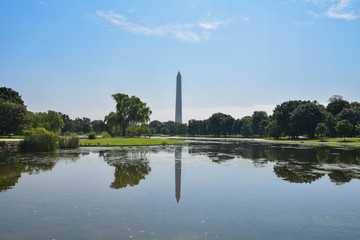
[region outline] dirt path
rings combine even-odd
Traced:
[[[22,139],[1,139],[0,137],[0,141],[9,142],[19,142],[24,140]]]

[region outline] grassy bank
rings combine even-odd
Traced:
[[[311,139],[301,138],[297,139],[287,138],[281,138],[277,139],[269,138],[264,138],[264,140],[279,141],[299,142],[314,142],[323,143],[321,142],[328,143],[360,143],[360,138],[345,138],[345,140],[344,142],[344,138],[331,138],[315,139]]]
[[[103,138],[101,139],[92,139],[80,140],[80,146],[84,146],[88,145],[95,146],[130,146],[149,145],[153,145],[174,144],[181,144],[185,143],[184,141],[176,140],[155,139],[143,138]]]
[[[22,139],[25,137],[22,135],[11,135],[10,139]],[[9,139],[9,136],[7,135],[5,136],[0,136],[0,139]]]

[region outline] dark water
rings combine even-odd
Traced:
[[[99,148],[83,148],[79,150],[60,151],[54,154],[14,154],[0,155],[0,239],[360,239],[360,151],[334,148],[316,148],[251,144],[208,143],[192,143],[188,146],[177,147]]]

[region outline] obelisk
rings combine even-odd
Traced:
[[[181,75],[179,71],[177,75],[176,88],[176,101],[175,118],[175,122],[183,123],[182,122],[182,105],[181,82]]]

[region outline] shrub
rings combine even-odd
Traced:
[[[30,152],[51,152],[56,150],[57,140],[57,136],[55,133],[45,130],[47,129],[41,128],[35,128],[28,130],[24,131],[24,140],[21,142],[20,147],[21,151]]]
[[[103,138],[110,138],[111,136],[108,132],[104,131],[100,134],[102,137]]]
[[[131,125],[133,126],[129,126],[126,130],[127,135],[131,137],[138,136],[146,135],[150,135],[151,133],[150,128],[147,126],[141,126]]]
[[[140,136],[141,135],[141,131],[140,126],[130,125],[132,126],[129,126],[126,130],[126,135],[132,137],[136,136]]]
[[[88,135],[88,139],[96,139],[96,133],[94,132],[90,132]]]
[[[66,136],[60,136],[59,139],[59,147],[63,149],[70,148],[78,148],[79,146],[79,138],[75,133],[74,135]]]

